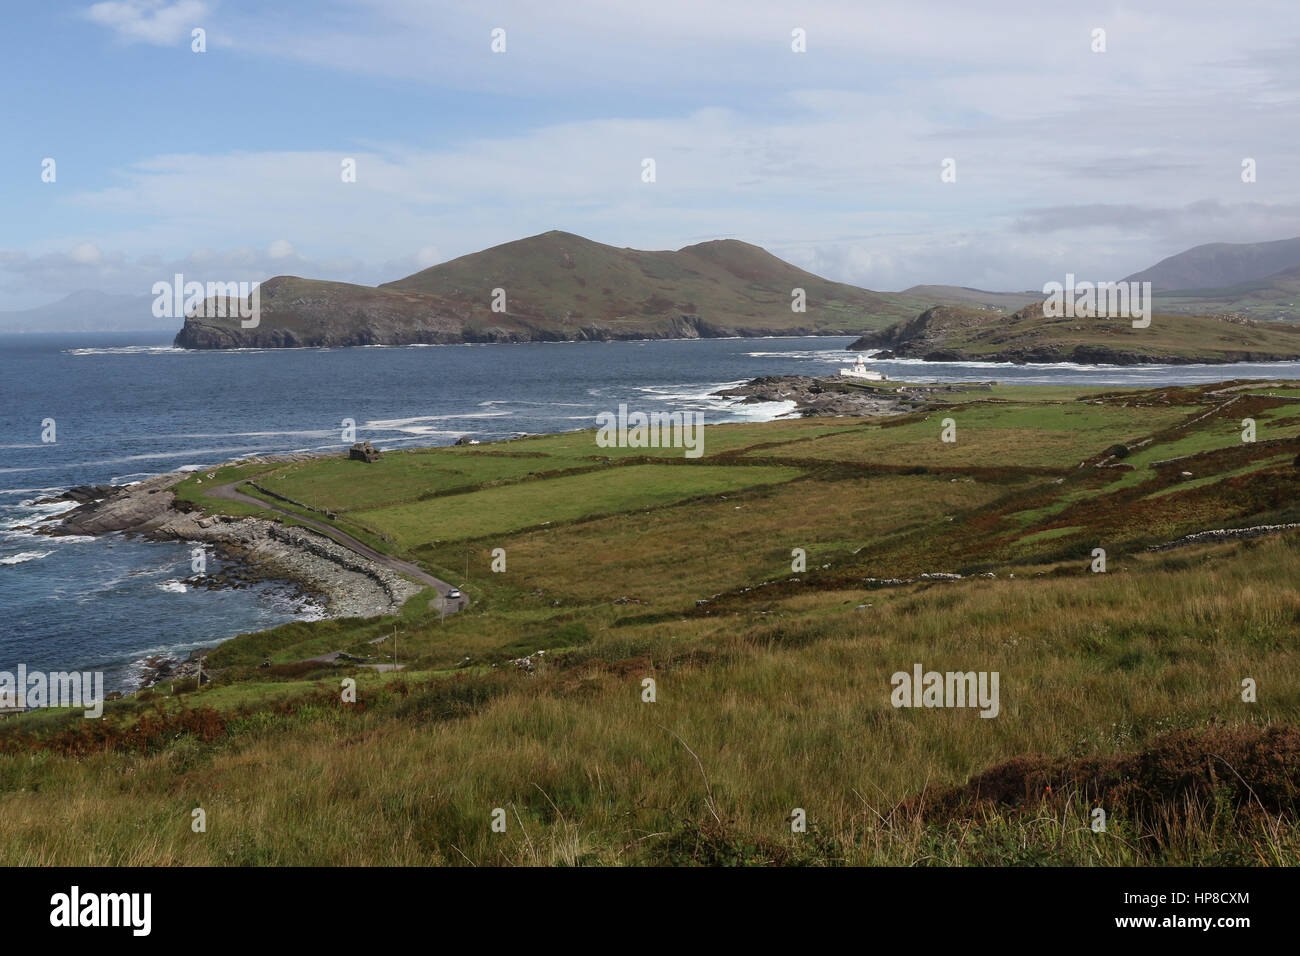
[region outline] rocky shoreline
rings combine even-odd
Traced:
[[[163,541],[185,541],[212,547],[216,553],[234,564],[215,575],[198,575],[186,581],[200,586],[237,587],[259,580],[287,580],[324,605],[327,617],[369,617],[396,612],[408,598],[423,588],[314,531],[260,518],[210,515],[178,502],[172,488],[190,474],[169,472],[126,486],[80,486],[46,501],[78,501],[78,506],[58,516],[56,522],[41,529],[46,535],[101,535],[119,533]]]
[[[248,330],[217,320],[188,317],[174,339],[174,347],[192,350],[219,350],[253,348],[326,348],[384,346],[637,341],[724,338],[753,338],[799,336],[853,336],[858,330],[804,326],[788,328],[722,324],[705,320],[695,315],[684,314],[671,317],[658,324],[619,326],[597,323],[569,328],[555,328],[542,321],[511,315],[509,325],[474,327],[436,320],[427,327],[397,326],[367,315],[368,323],[363,326],[343,322],[306,328],[270,323]]]
[[[839,376],[817,378],[799,375],[758,377],[742,385],[717,391],[713,395],[739,400],[740,404],[751,404],[789,401],[795,403],[795,412],[801,417],[871,417],[895,415],[911,411],[926,404],[937,394],[991,388],[992,383],[953,385],[905,385],[878,387],[869,383],[850,382]]]

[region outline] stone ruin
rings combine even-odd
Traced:
[[[369,440],[363,442],[357,442],[352,445],[349,452],[349,459],[370,462],[379,461],[380,453]]]

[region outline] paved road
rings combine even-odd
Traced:
[[[348,549],[393,571],[434,587],[441,598],[445,598],[452,585],[430,575],[417,566],[376,550],[350,535],[326,523],[298,514],[238,491],[237,487],[243,481],[238,481],[204,490],[204,494],[217,498],[249,504],[286,515],[326,536]],[[451,614],[464,608],[468,603],[468,597],[446,602],[446,613]]]

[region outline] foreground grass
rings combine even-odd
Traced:
[[[1217,723],[1260,725],[1300,719],[1300,601],[1292,585],[1300,571],[1300,547],[1293,539],[1241,547],[1190,568],[1150,564],[1122,575],[964,582],[874,593],[871,609],[855,610],[860,593],[809,592],[771,605],[767,614],[612,632],[535,672],[456,677],[386,698],[381,683],[364,688],[359,708],[320,699],[286,715],[267,711],[235,720],[229,733],[206,745],[187,737],[155,753],[0,759],[0,845],[13,863],[373,863],[607,863],[656,861],[694,849],[759,863],[779,853],[810,862],[887,863],[1055,862],[1077,863],[1297,862],[1294,825],[1225,808],[1203,807],[1170,836],[1113,812],[1107,834],[1089,832],[1083,811],[992,812],[967,821],[913,819],[898,808],[921,790],[957,783],[1010,755],[1032,752],[1114,754],[1148,745],[1162,732]],[[992,669],[1002,672],[1002,715],[987,721],[970,710],[897,710],[889,705],[890,675],[916,661],[937,669]],[[795,835],[785,820],[796,807],[806,809],[814,831]],[[1242,703],[1239,682],[1248,675],[1260,686],[1259,703]],[[198,806],[207,812],[208,832],[192,833],[189,813]],[[658,681],[656,703],[640,699],[645,676]],[[506,809],[506,833],[491,832],[491,814]]]

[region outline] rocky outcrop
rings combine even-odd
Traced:
[[[49,533],[56,535],[95,535],[124,531],[148,533],[156,530],[174,516],[175,495],[168,489],[185,476],[169,474],[156,476],[129,486],[98,486],[99,498],[85,498],[84,503],[63,515],[61,524],[52,528]],[[69,497],[75,492],[85,493],[86,488],[79,488],[68,492]]]
[[[740,404],[749,404],[790,401],[795,403],[797,412],[803,417],[834,417],[841,416],[862,417],[885,416],[906,412],[925,404],[936,394],[990,388],[986,383],[957,386],[939,385],[922,386],[910,385],[896,388],[878,389],[869,384],[850,383],[838,376],[819,378],[795,375],[758,377],[743,385],[720,390],[715,395],[739,400]]]
[[[276,578],[297,582],[324,599],[331,617],[364,617],[397,612],[407,599],[423,589],[396,573],[313,531],[252,517],[237,518],[181,509],[171,488],[187,474],[163,474],[129,486],[102,486],[108,492],[101,500],[91,501],[62,515],[58,523],[43,530],[49,534],[97,535],[117,532],[136,533],[157,540],[180,540],[208,544],[252,573],[224,574],[231,581]],[[200,585],[210,582],[198,578],[189,583]]]
[[[740,404],[751,404],[777,402],[795,402],[795,412],[804,417],[869,416],[894,414],[912,407],[909,402],[901,401],[894,393],[879,393],[866,389],[841,385],[838,379],[819,379],[806,376],[790,375],[760,377],[740,386],[719,390],[715,395],[739,400]]]

